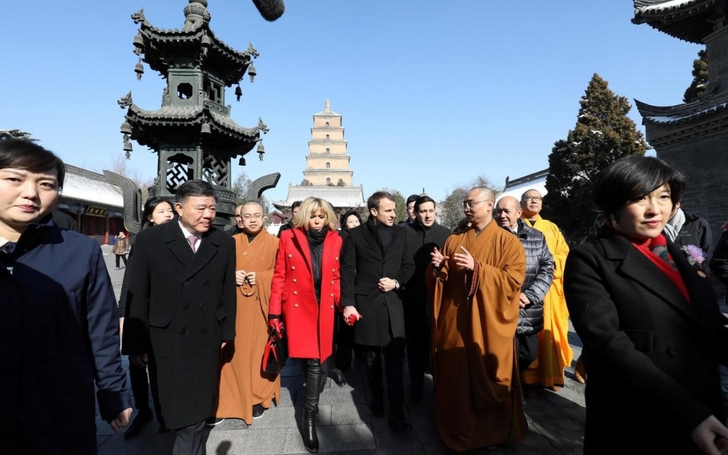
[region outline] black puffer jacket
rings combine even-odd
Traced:
[[[680,247],[690,245],[699,246],[707,258],[712,252],[712,231],[707,220],[694,214],[685,212],[685,221],[680,230],[674,242]]]
[[[527,265],[526,274],[522,288],[522,293],[526,295],[530,303],[520,310],[516,335],[526,335],[540,332],[544,327],[543,306],[543,300],[549,289],[553,280],[554,266],[553,258],[548,248],[544,235],[539,231],[525,225],[522,219],[519,219],[517,236],[521,242],[526,253]]]

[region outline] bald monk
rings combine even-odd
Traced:
[[[220,423],[224,418],[239,418],[250,426],[254,419],[262,417],[266,409],[270,407],[273,399],[280,403],[280,376],[263,373],[261,365],[264,350],[268,337],[268,311],[272,280],[279,240],[264,229],[262,206],[255,202],[247,202],[240,209],[243,232],[233,235],[236,247],[236,290],[237,302],[236,335],[233,345],[224,350],[217,409],[214,414],[217,418],[208,424]]]
[[[556,224],[542,218],[539,214],[542,208],[542,197],[539,191],[531,189],[523,193],[521,200],[522,216],[527,226],[535,228],[543,233],[554,260],[554,272],[552,284],[544,300],[544,327],[539,336],[538,359],[521,375],[525,385],[538,385],[558,391],[564,384],[564,368],[570,366],[573,359],[573,353],[568,340],[568,323],[569,315],[563,291],[563,274],[566,258],[569,252],[569,248],[564,237]]]
[[[514,342],[519,316],[519,299],[526,268],[526,259],[523,247],[516,236],[497,225],[493,220],[494,194],[492,190],[478,187],[469,191],[463,204],[465,216],[470,226],[463,231],[452,235],[445,242],[442,252],[435,249],[432,254],[432,262],[427,275],[434,305],[432,327],[433,353],[433,375],[435,386],[435,416],[440,437],[449,448],[460,452],[520,440],[525,436],[526,425],[516,365],[517,358]]]

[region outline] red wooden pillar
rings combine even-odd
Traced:
[[[104,233],[103,244],[108,244],[109,230],[110,229],[109,222],[109,215],[107,214],[104,218]]]

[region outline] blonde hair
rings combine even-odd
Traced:
[[[292,222],[294,228],[302,227],[308,231],[308,221],[312,214],[319,210],[321,210],[325,218],[325,222],[331,230],[338,230],[338,221],[336,216],[330,203],[321,198],[309,197],[302,202],[297,213]]]

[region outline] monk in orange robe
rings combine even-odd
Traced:
[[[280,403],[280,376],[263,373],[261,367],[264,350],[268,337],[268,310],[277,250],[279,241],[277,237],[267,232],[264,228],[262,207],[253,201],[243,205],[239,212],[243,222],[243,232],[233,236],[236,247],[236,288],[237,304],[236,331],[233,346],[229,345],[224,349],[219,391],[218,405],[214,415],[219,418],[239,418],[249,425],[253,424],[253,418],[261,417],[265,409],[270,407],[273,399]]]
[[[457,451],[464,451],[520,440],[525,436],[526,424],[517,369],[517,354],[514,343],[519,314],[519,296],[526,269],[525,253],[518,239],[493,221],[494,193],[489,188],[475,188],[469,191],[463,204],[470,227],[463,232],[451,235],[446,241],[441,252],[436,249],[432,254],[431,272],[427,274],[433,298],[433,374],[435,386],[435,416],[440,437],[448,447]]]
[[[554,260],[554,274],[552,284],[544,300],[544,328],[539,334],[539,342],[538,357],[530,367],[521,374],[525,385],[538,385],[557,390],[565,384],[564,372],[566,367],[570,366],[573,359],[573,352],[568,340],[569,322],[569,314],[565,299],[563,279],[564,267],[569,251],[567,242],[556,224],[540,217],[542,202],[541,194],[536,190],[532,189],[524,192],[521,199],[522,217],[526,225],[536,229],[543,233]]]

